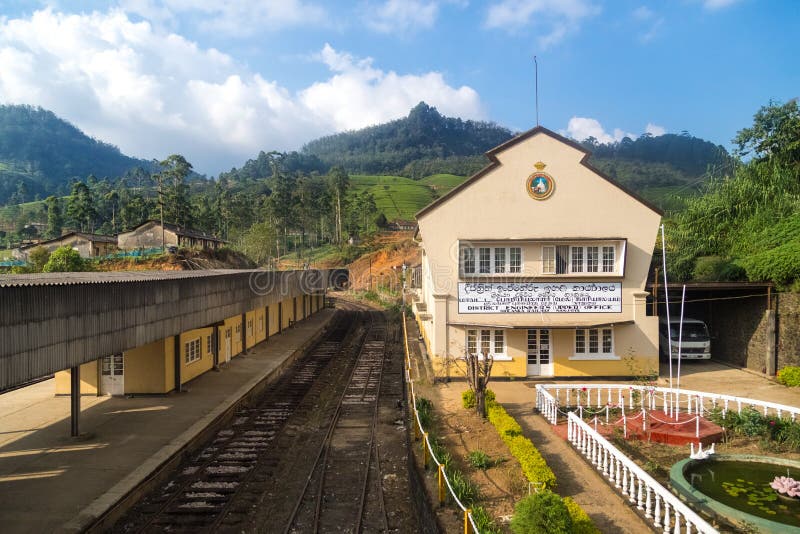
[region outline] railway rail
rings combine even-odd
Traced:
[[[413,529],[409,511],[387,513],[386,502],[409,501],[402,485],[388,490],[392,494],[385,498],[381,456],[389,454],[381,446],[379,414],[383,413],[384,434],[387,423],[403,426],[402,401],[403,389],[399,366],[387,352],[387,341],[393,334],[381,312],[368,312],[358,305],[342,304],[326,335],[307,354],[292,364],[255,405],[239,410],[227,426],[218,430],[212,440],[185,460],[171,479],[136,504],[111,530],[117,533],[194,532],[398,532]],[[384,373],[387,362],[399,369]],[[382,390],[391,396],[382,400]],[[390,463],[403,465],[394,458]]]

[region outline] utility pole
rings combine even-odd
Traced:
[[[160,219],[161,224],[162,244],[162,253],[166,250],[165,238],[164,217],[163,187],[163,181],[161,173],[156,175],[158,180],[159,186],[159,191],[158,189],[159,197]]]

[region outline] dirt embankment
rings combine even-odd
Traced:
[[[408,266],[407,275],[410,276],[410,268],[420,263],[420,249],[407,232],[380,236],[376,242],[377,250],[364,254],[348,265],[350,272],[351,287],[356,290],[365,289],[376,289],[382,287],[393,289],[398,289],[401,285],[402,265]]]
[[[255,264],[245,256],[229,249],[213,250],[203,250],[181,249],[176,254],[169,253],[154,257],[114,259],[104,260],[94,265],[94,269],[98,271],[130,271],[153,270],[188,270],[211,269],[249,269],[256,268]]]

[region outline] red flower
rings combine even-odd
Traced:
[[[769,424],[772,426],[776,425],[775,424],[775,422],[776,421],[773,420],[769,421]]]
[[[587,388],[586,387],[582,387],[582,391],[587,391]]]

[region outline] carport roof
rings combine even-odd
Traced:
[[[757,289],[762,289],[775,288],[772,282],[680,282],[672,282],[668,284],[668,290],[681,290],[685,284],[687,291],[698,290],[716,290]],[[652,290],[654,286],[653,282],[648,282],[646,286],[646,290]],[[658,289],[663,289],[664,285],[660,281],[657,285]]]

